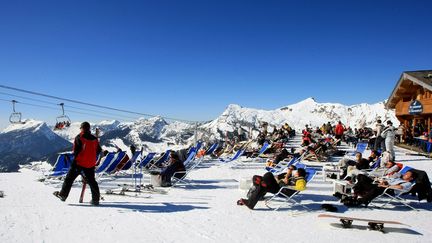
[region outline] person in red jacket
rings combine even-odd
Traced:
[[[95,168],[97,161],[97,155],[102,151],[97,138],[91,134],[90,129],[90,124],[87,122],[83,122],[80,127],[81,133],[76,136],[74,143],[73,149],[74,155],[74,159],[64,181],[61,191],[54,192],[54,195],[61,199],[62,201],[66,200],[68,196],[74,181],[80,174],[84,174],[86,180],[91,189],[92,197],[91,204],[95,205],[99,205],[100,193],[98,185],[95,179]]]
[[[342,139],[345,129],[345,128],[342,123],[343,122],[339,121],[335,128],[335,138],[339,140],[339,139]],[[338,145],[340,145],[340,141],[338,143]]]

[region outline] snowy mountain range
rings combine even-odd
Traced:
[[[19,167],[18,164],[25,164],[32,161],[45,160],[59,152],[69,149],[72,145],[71,143],[58,135],[52,132],[52,129],[47,126],[46,123],[32,120],[28,120],[25,124],[12,124],[0,133],[0,172],[18,171]]]
[[[363,104],[349,106],[333,103],[317,103],[312,97],[298,103],[273,110],[262,110],[247,108],[232,104],[215,120],[198,125],[176,122],[169,123],[160,117],[156,117],[148,119],[141,118],[134,122],[105,121],[92,125],[93,129],[99,127],[101,131],[100,141],[104,149],[111,150],[120,149],[128,151],[128,147],[132,144],[138,148],[143,148],[144,152],[161,152],[167,149],[179,149],[192,145],[197,138],[206,141],[219,139],[241,127],[247,135],[256,136],[261,122],[265,122],[278,127],[285,123],[299,131],[306,125],[314,127],[319,126],[329,121],[334,124],[340,120],[349,127],[373,126],[377,118],[384,120],[391,120],[397,126],[398,122],[393,111],[384,110],[384,102],[371,105]],[[75,137],[79,132],[80,122],[73,122],[69,128],[53,131],[45,122],[29,120],[24,124],[12,124],[0,133],[0,171],[16,171],[19,164],[23,164],[37,160],[47,160],[51,163],[55,163],[56,153],[72,149],[72,144]]]

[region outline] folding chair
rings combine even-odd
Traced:
[[[359,142],[358,144],[357,142],[356,150],[353,152],[349,154],[349,156],[353,156],[358,152],[363,154],[363,152],[367,149],[368,145],[368,143],[366,142]]]
[[[187,159],[183,162],[185,166],[185,171],[178,171],[174,173],[171,179],[174,180],[171,184],[172,184],[172,187],[174,187],[181,183],[189,185],[191,184],[186,181],[186,178],[191,171],[199,165],[199,164],[202,160],[202,158],[198,159],[196,163],[193,163],[193,161],[196,155],[196,151],[195,150],[191,150],[189,154]],[[176,175],[180,175],[178,174],[183,174],[182,176],[176,177]]]
[[[218,143],[215,143],[211,146],[210,147],[206,152],[205,155],[210,155],[217,149],[219,145]]]
[[[237,160],[240,156],[242,156],[245,151],[245,149],[239,149],[236,153],[232,158],[222,159],[218,159],[222,162],[226,163]]]
[[[309,211],[310,209],[303,204],[296,200],[295,201],[295,197],[302,191],[295,191],[292,195],[288,196],[289,195],[284,194],[284,189],[288,189],[293,190],[288,187],[281,187],[280,190],[269,199],[265,201],[266,206],[270,208],[272,208],[268,205],[273,201],[282,201],[282,202],[278,207],[273,210],[276,211],[281,208],[284,204],[289,204],[290,202],[293,206],[298,205],[304,208]],[[305,181],[306,179],[306,185],[311,181],[312,181],[314,177],[316,174],[316,170],[310,169],[306,169],[306,176]]]
[[[276,175],[281,173],[287,168],[291,165],[294,164],[297,159],[297,158],[293,157],[290,161],[283,160],[278,163],[275,167],[266,167],[265,169],[270,172]]]
[[[406,190],[390,188],[386,188],[383,193],[372,200],[372,202],[380,199],[384,199],[386,198],[388,199],[387,202],[378,207],[382,208],[386,207],[388,204],[393,202],[400,203],[414,210],[419,211],[419,210],[415,208],[408,204],[408,202],[403,198],[401,196],[406,193],[410,192],[416,183],[412,183],[412,185],[407,189]],[[393,190],[394,194],[390,193],[389,190]]]
[[[126,153],[127,152],[121,151],[115,155],[115,159],[114,159],[103,173],[109,174],[113,172],[121,161],[127,156]]]
[[[62,153],[58,155],[56,162],[53,169],[49,175],[51,177],[56,177],[66,175],[69,169],[71,164],[74,159],[74,157],[73,153],[69,152],[71,153]]]
[[[109,152],[103,159],[100,163],[98,167],[96,168],[95,173],[98,174],[103,173],[111,163],[115,157],[116,153],[114,152]]]
[[[138,161],[141,154],[141,151],[136,151],[127,163],[121,168],[119,169],[122,170],[127,170],[131,168],[131,167],[136,163],[137,159]]]

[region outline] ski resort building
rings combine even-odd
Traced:
[[[395,109],[396,116],[408,133],[415,137],[419,136],[425,132],[429,133],[431,128],[432,114],[432,70],[424,70],[420,71],[411,71],[403,72],[388,100],[386,104],[386,109]],[[423,130],[419,134],[418,128]]]

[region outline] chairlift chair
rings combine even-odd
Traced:
[[[18,103],[16,100],[12,100],[13,108],[13,114],[12,112],[9,118],[10,123],[15,124],[22,124],[26,123],[21,120],[22,116],[23,115],[19,112],[16,112],[15,108],[15,104]]]
[[[56,117],[56,125],[55,129],[60,129],[60,130],[66,127],[69,127],[71,123],[71,122],[70,118],[66,115],[65,116],[64,107],[64,103],[60,103],[59,105],[61,106],[62,110],[62,115]]]

